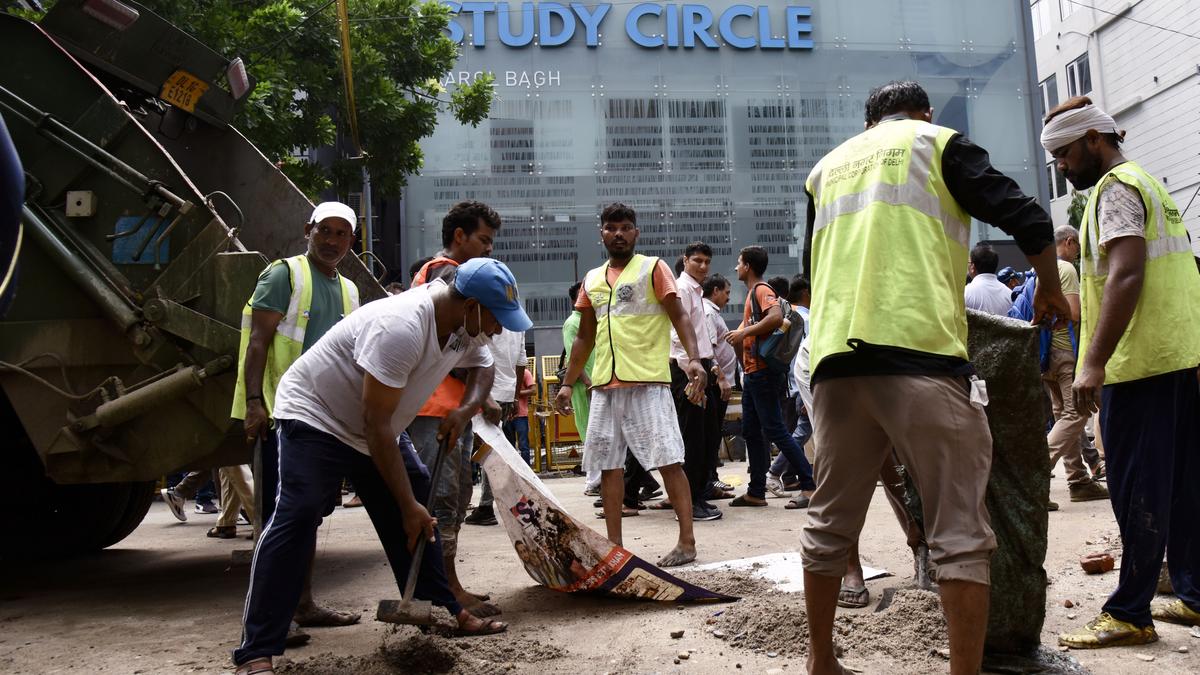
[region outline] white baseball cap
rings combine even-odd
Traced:
[[[358,220],[357,215],[351,207],[340,202],[332,201],[319,203],[315,208],[310,218],[309,223],[316,224],[327,218],[334,217],[341,218],[349,223],[354,232],[357,228]]]

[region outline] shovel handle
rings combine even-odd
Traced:
[[[410,567],[402,595],[402,602],[407,603],[412,601],[416,583],[423,560],[427,539],[423,537],[419,537],[410,561]],[[445,462],[445,457],[449,450],[449,436],[439,439],[438,453],[435,459],[433,469],[430,475],[430,487],[425,506],[427,510],[431,509],[436,491],[438,479]]]

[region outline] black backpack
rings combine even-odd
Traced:
[[[766,365],[771,372],[782,373],[789,370],[805,336],[803,316],[784,299],[778,298],[784,318],[784,323],[767,336],[761,336],[756,339],[755,353]],[[756,293],[752,290],[750,297],[752,305],[751,325],[762,320],[762,311],[758,304]]]

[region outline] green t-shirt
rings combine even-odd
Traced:
[[[343,306],[341,282],[340,278],[330,278],[311,265],[306,257],[305,262],[310,265],[313,287],[311,308],[302,349],[306,351],[343,317]],[[286,315],[292,292],[289,269],[285,263],[271,266],[261,274],[250,302],[252,309],[273,311]]]
[[[1064,295],[1080,295],[1080,281],[1075,267],[1069,262],[1059,259],[1057,262],[1061,288]],[[1067,329],[1061,329],[1054,332],[1051,345],[1053,349],[1072,351],[1070,335]]]

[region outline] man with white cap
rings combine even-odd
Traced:
[[[1074,649],[1143,644],[1158,640],[1153,620],[1200,626],[1200,493],[1195,488],[1200,481],[1200,392],[1196,380],[1200,354],[1200,280],[1181,213],[1160,181],[1120,153],[1123,136],[1112,118],[1085,97],[1072,98],[1050,112],[1040,140],[1067,179],[1079,190],[1092,188],[1081,226],[1081,325],[1077,371],[1072,390],[1078,411],[1099,411],[1111,501],[1123,542],[1119,582],[1098,617],[1076,632],[1060,635],[1059,643]],[[1177,600],[1151,608],[1164,551]]]
[[[323,202],[316,206],[304,228],[308,248],[305,253],[271,262],[261,273],[254,291],[243,309],[238,377],[230,416],[243,420],[247,445],[260,442],[262,486],[260,523],[266,524],[274,512],[278,482],[278,451],[275,435],[270,427],[276,392],[284,372],[340,320],[359,306],[357,286],[337,272],[337,267],[352,247],[358,218],[351,207],[339,202]],[[311,594],[312,550],[306,554],[309,565],[295,619],[300,626],[341,626],[355,623],[360,619],[357,614],[339,612],[316,605]],[[241,471],[236,476],[222,476],[240,480]],[[218,531],[213,536],[225,536],[225,532]],[[331,501],[328,512],[337,505]]]
[[[298,601],[304,573],[303,555],[313,547],[326,503],[340,492],[341,477],[349,474],[375,527],[399,587],[403,587],[411,563],[422,565],[414,596],[445,608],[457,619],[460,635],[502,633],[507,624],[475,617],[456,600],[447,583],[435,520],[422,505],[430,491],[430,476],[406,436],[399,436],[452,368],[468,370],[463,404],[445,416],[438,435],[452,448],[471,417],[485,401],[493,383],[493,359],[486,344],[502,329],[524,332],[533,326],[523,309],[512,274],[500,261],[478,257],[459,266],[453,275],[368,304],[338,324],[284,374],[276,394],[274,414],[278,424],[280,485],[276,512],[264,530],[254,557],[244,619],[243,643],[233,654],[239,673],[270,673],[270,658],[283,652],[287,624]],[[420,536],[429,540],[423,559],[413,562],[410,551]]]

